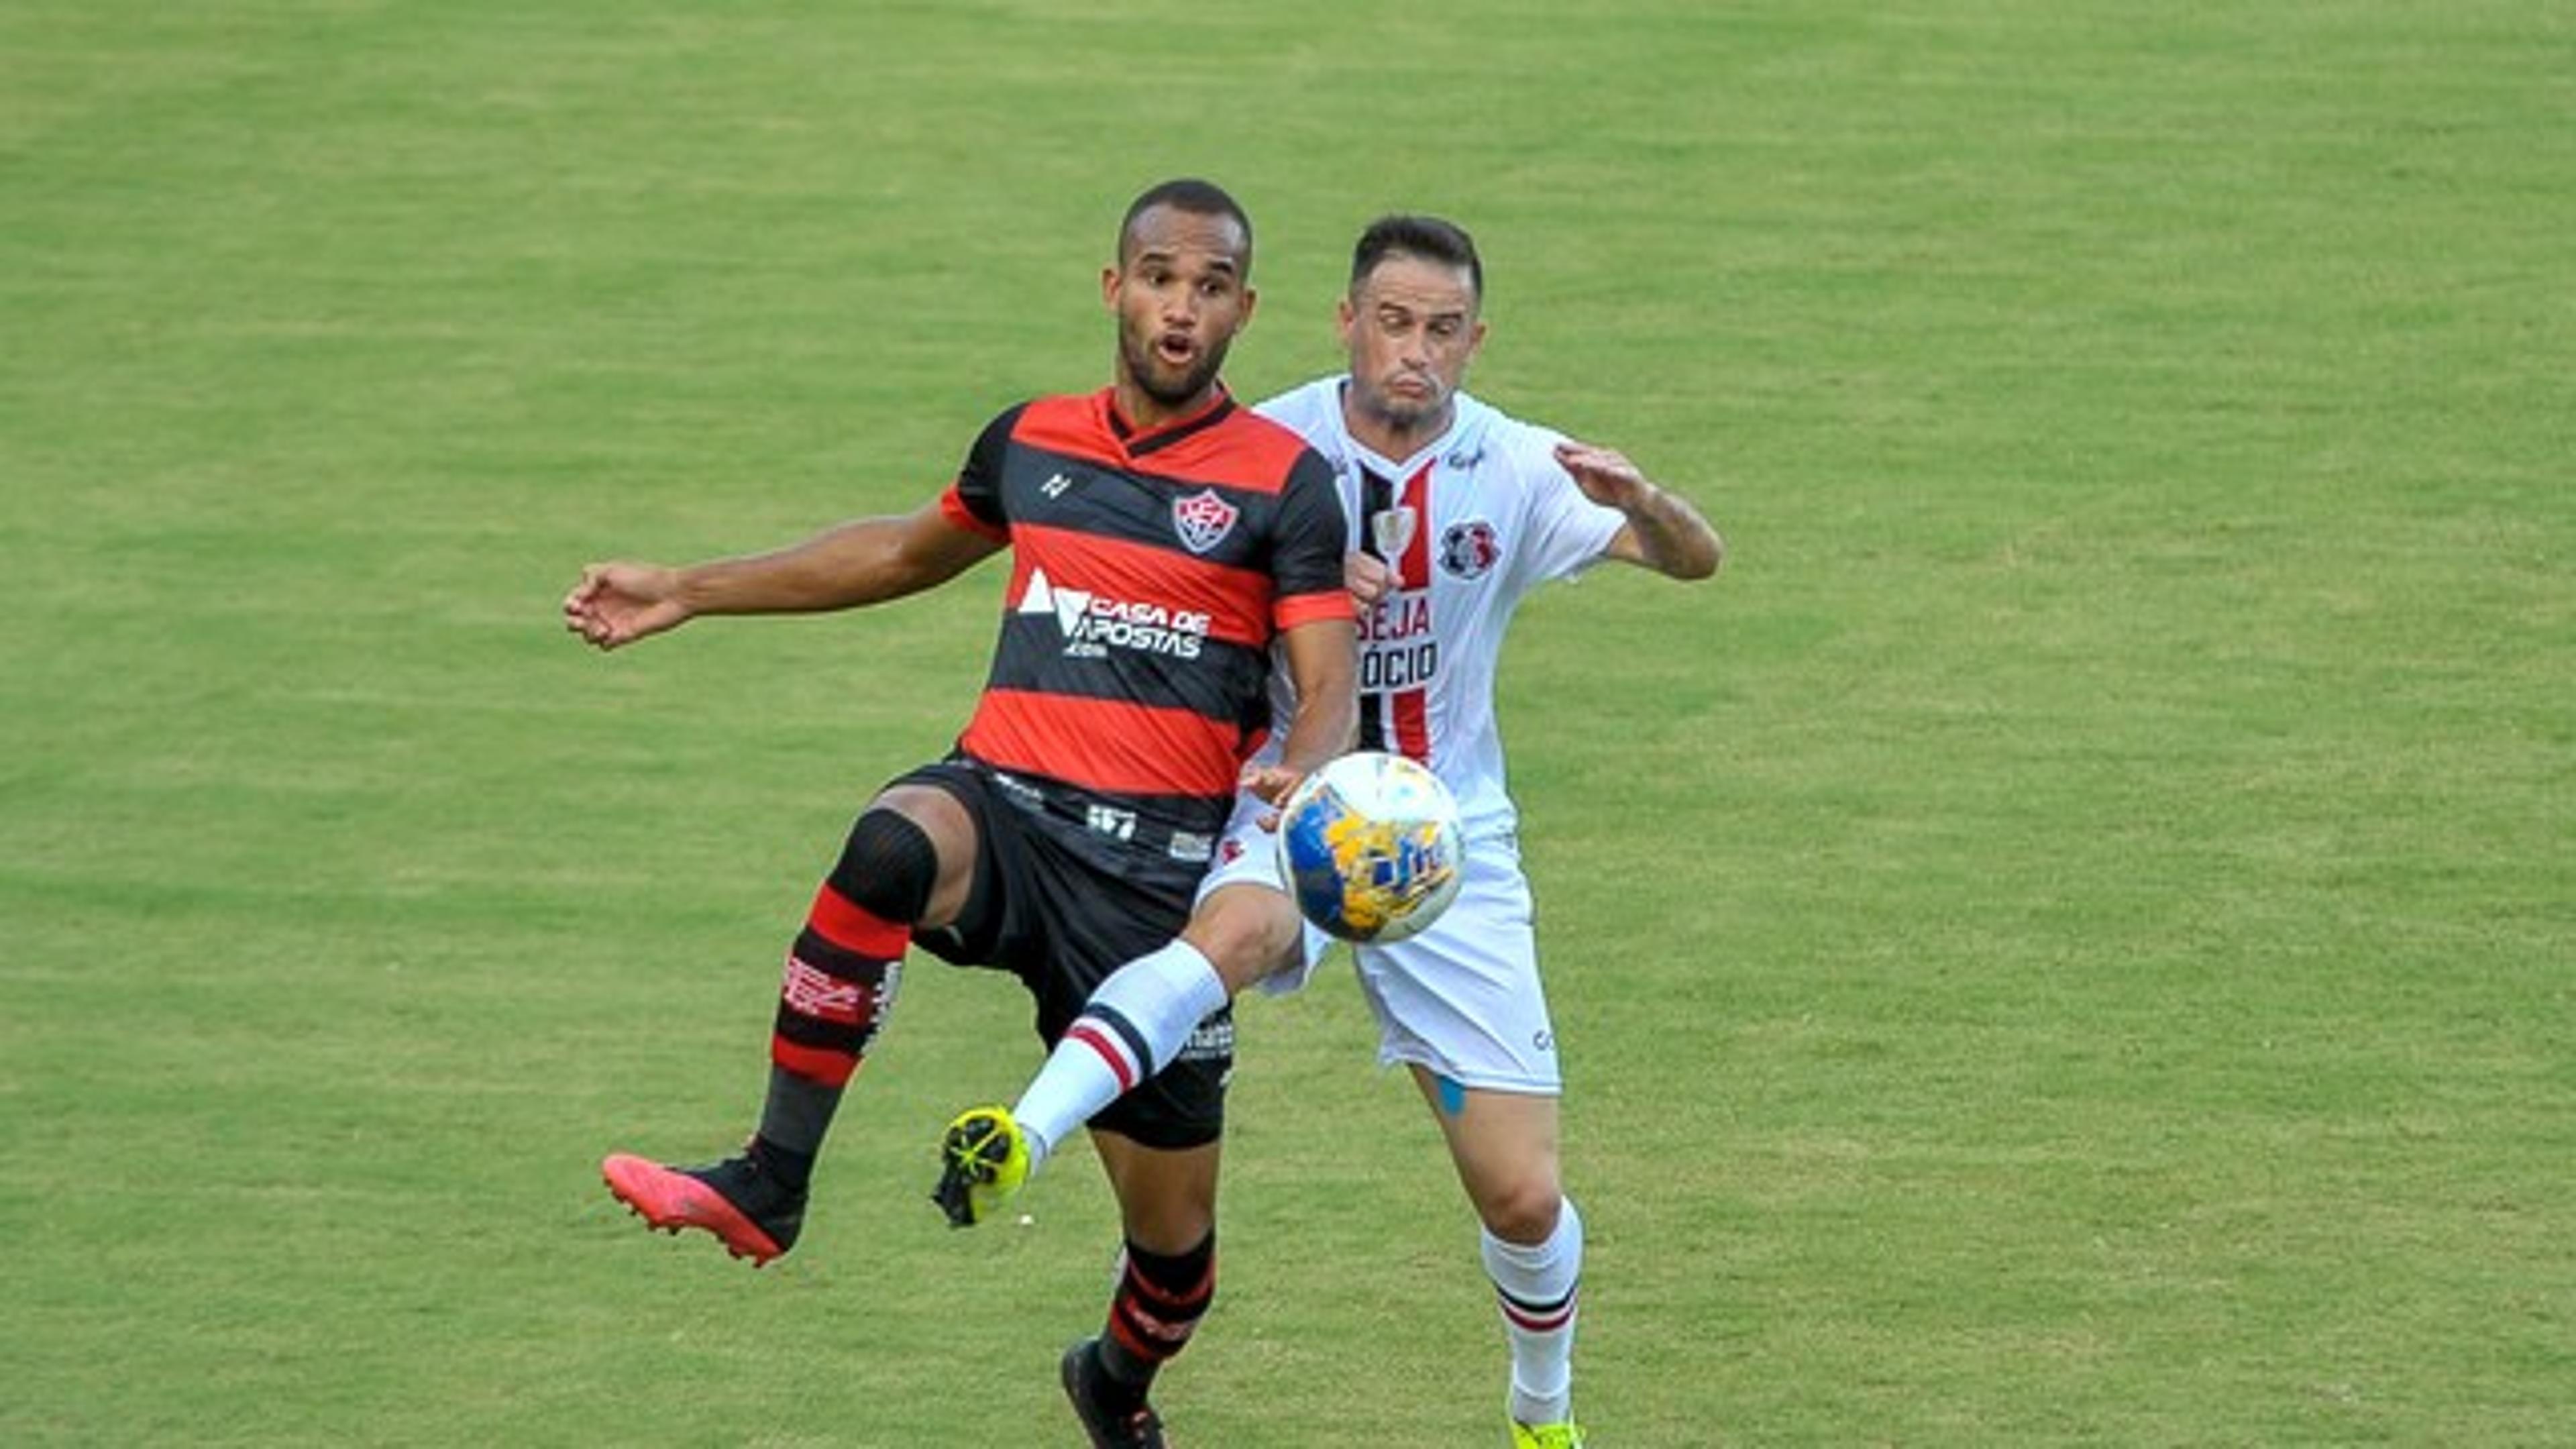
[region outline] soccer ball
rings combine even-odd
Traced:
[[[1277,841],[1282,871],[1302,915],[1330,935],[1353,942],[1386,943],[1406,939],[1430,926],[1456,897],[1462,881],[1465,841],[1457,805],[1447,788],[1427,767],[1404,757],[1365,750],[1338,757],[1303,780],[1283,805]]]

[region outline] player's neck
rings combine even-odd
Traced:
[[[1225,391],[1221,383],[1213,381],[1182,403],[1174,404],[1160,401],[1122,373],[1115,381],[1111,396],[1119,419],[1136,435],[1151,434],[1204,413],[1223,396]]]
[[[1345,390],[1342,407],[1346,433],[1357,444],[1384,459],[1397,462],[1410,458],[1444,436],[1456,422],[1456,407],[1453,399],[1436,413],[1409,425],[1400,425],[1356,407]]]

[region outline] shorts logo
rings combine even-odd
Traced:
[[[1173,520],[1180,540],[1192,553],[1203,555],[1215,548],[1231,530],[1240,515],[1240,510],[1222,499],[1211,489],[1175,500],[1172,505]]]
[[[1120,841],[1132,841],[1137,823],[1137,812],[1093,803],[1085,809],[1086,826],[1092,831]]]
[[[1201,833],[1175,830],[1170,834],[1166,853],[1172,859],[1187,862],[1204,862],[1210,860],[1214,852],[1214,843],[1209,836]]]
[[[1199,1023],[1176,1056],[1174,1061],[1197,1061],[1224,1060],[1230,1063],[1235,1044],[1234,1024],[1230,1018],[1208,1019]]]
[[[1219,864],[1230,864],[1239,859],[1246,853],[1246,846],[1238,839],[1229,836],[1217,847],[1217,856]]]
[[[990,778],[1013,804],[1024,809],[1043,809],[1046,802],[1045,794],[1041,789],[1003,771],[995,770],[990,772]]]
[[[1443,534],[1440,551],[1440,562],[1443,569],[1456,577],[1473,581],[1488,572],[1500,558],[1500,550],[1492,524],[1482,520],[1470,520],[1450,526]]]

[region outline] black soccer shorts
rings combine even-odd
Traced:
[[[1051,1050],[1101,982],[1120,966],[1177,938],[1190,917],[1199,867],[1177,868],[1166,856],[1141,853],[1128,870],[1105,869],[1098,837],[1084,839],[1084,824],[1030,803],[1025,785],[1016,797],[985,768],[969,760],[953,759],[916,769],[892,783],[937,787],[960,802],[975,820],[980,844],[968,896],[959,918],[948,927],[914,931],[916,945],[951,964],[1007,970],[1019,977],[1036,1001],[1036,1031]],[[1174,1063],[1094,1116],[1089,1125],[1153,1148],[1179,1151],[1216,1141],[1222,1132],[1225,1087],[1234,1063],[1230,1007],[1206,1020]]]

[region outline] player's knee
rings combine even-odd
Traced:
[[[1140,1206],[1129,1212],[1122,1225],[1128,1240],[1155,1253],[1173,1255],[1186,1253],[1212,1236],[1216,1224],[1212,1206],[1174,1202]]]
[[[938,855],[929,835],[909,817],[891,808],[876,807],[863,812],[851,828],[843,852],[830,877],[832,887],[849,900],[886,921],[912,923],[921,918],[938,878]]]
[[[1490,1184],[1478,1196],[1476,1207],[1486,1229],[1497,1237],[1513,1243],[1532,1244],[1543,1242],[1555,1231],[1564,1198],[1554,1174],[1533,1171]]]
[[[1121,1136],[1095,1133],[1094,1142],[1111,1166],[1111,1184],[1119,1204],[1123,1231],[1130,1242],[1162,1254],[1181,1254],[1208,1240],[1216,1227],[1217,1195],[1214,1157],[1202,1150],[1144,1150]]]
[[[1277,891],[1232,885],[1213,893],[1194,915],[1182,938],[1208,958],[1232,994],[1238,993],[1292,960],[1302,942],[1299,920],[1292,904]]]

